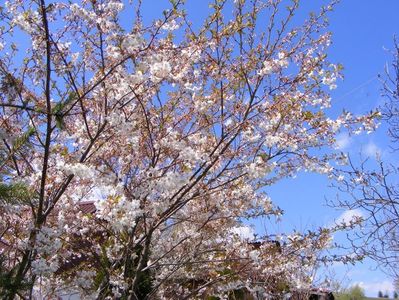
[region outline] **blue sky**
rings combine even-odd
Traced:
[[[344,108],[356,114],[365,113],[377,107],[382,101],[380,94],[381,85],[376,75],[383,73],[385,64],[392,58],[387,50],[393,46],[393,36],[399,33],[399,19],[397,15],[399,8],[399,0],[342,0],[330,15],[330,25],[329,30],[333,33],[332,44],[328,54],[331,62],[344,64],[344,79],[338,83],[338,88],[332,92],[333,107],[330,111],[331,115],[336,115]],[[285,212],[281,223],[275,224],[256,222],[257,231],[285,231],[294,229],[303,230],[330,224],[344,212],[325,207],[325,198],[332,199],[336,196],[337,191],[328,187],[329,183],[327,178],[317,174],[301,173],[296,178],[283,180],[267,190],[271,197]],[[380,271],[372,270],[373,264],[367,261],[365,263],[351,267],[337,265],[332,270],[337,280],[342,282],[345,287],[359,282],[369,296],[376,296],[379,289],[384,291],[392,289],[392,284],[388,277]],[[340,136],[341,150],[349,152],[353,155],[357,155],[361,150],[367,154],[377,149],[387,153],[387,158],[393,158],[388,149],[388,139],[385,133],[386,128],[382,126],[375,134],[353,138],[344,135]],[[208,5],[209,1],[201,0],[187,0],[188,14],[194,25],[200,25],[209,11]],[[167,7],[168,0],[158,0],[156,1],[144,1],[144,15],[150,18],[163,8]],[[309,0],[302,0],[298,19],[304,18],[310,10],[317,10],[320,5],[329,2],[324,0],[315,1]]]

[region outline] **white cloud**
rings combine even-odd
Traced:
[[[362,213],[359,209],[355,209],[353,210],[348,210],[343,212],[335,221],[336,224],[350,224],[350,222],[355,220],[357,218],[362,218],[364,217]]]
[[[253,240],[254,238],[255,237],[253,228],[252,228],[248,226],[238,226],[240,227],[235,227],[231,229],[231,233],[239,236],[241,240]]]
[[[342,133],[337,136],[335,144],[336,148],[340,150],[343,150],[349,147],[352,141],[351,137],[346,133]]]
[[[374,142],[371,141],[367,143],[363,149],[362,153],[368,157],[374,157],[381,156],[382,151],[381,150]]]
[[[394,287],[391,281],[387,280],[383,280],[385,281],[361,282],[363,281],[355,283],[356,286],[356,284],[363,288],[366,296],[375,297],[377,297],[379,291],[383,291],[384,295],[387,290],[392,297],[392,292],[394,291]]]

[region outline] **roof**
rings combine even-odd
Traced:
[[[80,210],[84,213],[91,214],[95,212],[96,210],[96,209],[95,205],[93,201],[88,201],[86,202],[80,202],[78,203]]]

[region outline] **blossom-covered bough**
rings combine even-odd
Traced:
[[[326,50],[330,43],[330,35],[326,30],[326,14],[334,4],[324,7],[301,24],[292,21],[300,1],[216,0],[210,2],[211,12],[199,30],[191,24],[182,0],[171,0],[162,17],[147,25],[143,20],[141,1],[93,0],[71,2],[11,0],[1,7],[0,47],[1,105],[0,123],[2,187],[24,197],[2,197],[0,229],[4,270],[2,274],[7,284],[0,289],[5,298],[28,297],[34,293],[49,297],[67,292],[79,292],[82,298],[115,299],[186,299],[200,297],[226,297],[243,292],[262,298],[278,297],[289,290],[305,291],[311,284],[311,270],[317,259],[317,252],[328,246],[330,238],[328,229],[283,237],[284,245],[278,252],[272,243],[264,242],[256,247],[240,234],[243,219],[281,215],[281,210],[274,206],[267,194],[267,187],[280,179],[304,169],[332,175],[333,161],[341,156],[330,151],[316,151],[334,145],[336,133],[342,128],[373,130],[374,114],[358,117],[345,113],[333,120],[324,113],[330,105],[329,89],[334,89],[341,68],[327,61]],[[89,200],[96,208],[88,213],[81,205]]]

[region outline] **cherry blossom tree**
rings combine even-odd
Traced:
[[[161,16],[148,24],[144,21],[141,1],[93,0],[71,2],[36,0],[11,0],[1,7],[0,45],[1,111],[0,117],[2,184],[8,188],[18,184],[30,195],[15,203],[2,200],[0,225],[2,248],[9,287],[3,290],[4,298],[28,297],[34,293],[49,297],[68,291],[77,292],[84,298],[111,299],[184,299],[209,296],[229,297],[243,291],[259,297],[277,297],[288,290],[305,291],[311,284],[312,277],[309,271],[317,260],[316,253],[329,245],[330,235],[328,229],[282,236],[279,244],[268,241],[267,237],[256,243],[241,233],[247,229],[242,223],[245,219],[280,216],[282,212],[267,195],[267,188],[280,179],[304,170],[333,175],[334,161],[342,160],[342,156],[330,150],[340,129],[373,130],[375,114],[357,117],[346,112],[334,119],[325,114],[330,105],[329,89],[335,89],[341,66],[329,63],[326,53],[330,40],[326,16],[335,3],[324,7],[299,24],[293,20],[300,1],[258,0],[210,1],[211,12],[199,29],[191,23],[182,0],[171,0]],[[82,209],[92,203],[93,209]]]

